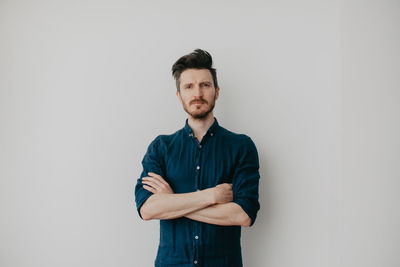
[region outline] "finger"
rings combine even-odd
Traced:
[[[151,175],[152,179],[153,178],[160,183],[165,185],[169,185],[163,178],[163,177],[157,174],[150,172],[147,174]]]
[[[163,183],[161,183],[157,178],[151,177],[153,178],[150,178],[146,181],[149,181],[157,185],[157,187],[161,187],[164,186]]]
[[[151,177],[146,177],[142,178],[142,183],[148,184],[153,187],[157,189],[157,190],[161,189],[158,187],[160,187],[159,183],[157,183],[155,178]]]
[[[152,172],[149,172],[148,174],[149,176],[158,180],[162,183],[167,184],[167,183],[164,178],[160,175]]]
[[[152,187],[153,188],[158,191],[161,191],[161,189],[160,185],[154,182],[154,180],[144,180],[142,183]]]
[[[166,181],[161,178],[159,178],[155,176],[149,176],[147,177],[143,177],[142,180],[153,181],[158,181],[160,183],[167,184],[169,183],[164,182]]]
[[[161,177],[162,176],[158,174],[153,172],[148,172],[148,175],[152,177],[157,176]]]
[[[156,190],[153,188],[149,186],[145,185],[143,185],[143,187],[144,189],[153,193],[156,193]]]

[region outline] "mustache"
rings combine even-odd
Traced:
[[[207,104],[207,101],[203,99],[195,99],[191,101],[190,104],[190,105],[198,102]]]

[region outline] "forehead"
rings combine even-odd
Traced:
[[[188,69],[184,71],[181,74],[180,78],[181,84],[192,83],[203,82],[207,81],[212,82],[212,77],[211,72],[207,69]]]

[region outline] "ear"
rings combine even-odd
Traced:
[[[181,103],[182,105],[183,103],[182,98],[180,93],[181,92],[177,90],[176,93],[177,98],[178,98]]]
[[[219,95],[219,91],[220,89],[218,86],[216,89],[215,96],[215,100],[218,99]]]

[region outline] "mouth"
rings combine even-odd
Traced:
[[[202,101],[195,101],[191,104],[197,105],[204,104],[204,102]]]

